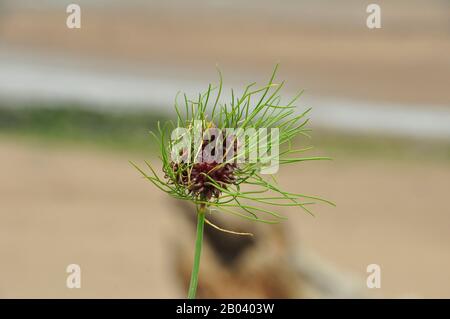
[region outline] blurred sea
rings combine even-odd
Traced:
[[[149,72],[133,72],[133,68],[108,68],[99,61],[85,61],[52,54],[29,54],[13,50],[1,46],[0,54],[0,99],[13,105],[18,102],[73,102],[92,107],[128,110],[156,108],[160,111],[173,112],[174,97],[181,90],[193,98],[200,92],[204,92],[211,80],[203,77],[198,73],[189,80],[175,79],[171,77],[152,76],[152,70],[159,68],[149,65],[141,66]],[[303,112],[308,107],[312,107],[311,115],[314,126],[353,132],[373,133],[397,136],[435,138],[450,140],[450,108],[444,106],[418,105],[414,107],[392,103],[349,100],[338,98],[315,97],[306,93],[298,100],[299,112]],[[228,96],[231,88],[241,88],[249,80],[242,83],[228,84],[224,89],[224,97]],[[296,92],[287,92],[286,96],[290,97],[295,96]],[[171,71],[165,70],[166,75]],[[177,70],[172,70],[173,75]]]

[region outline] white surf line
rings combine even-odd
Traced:
[[[329,128],[347,131],[358,132],[362,132],[419,138],[434,138],[450,140],[450,106],[424,106],[417,105],[413,106],[385,103],[376,103],[347,100],[320,98],[322,99],[308,98],[308,104],[312,106],[311,117],[314,123],[321,126]]]
[[[203,83],[169,78],[152,77],[147,75],[125,74],[121,72],[100,72],[64,63],[42,63],[38,60],[30,59],[19,59],[0,53],[0,100],[52,102],[58,101],[73,102],[100,108],[121,108],[125,109],[148,108],[171,112],[176,93],[181,89],[192,97],[205,90],[207,84]],[[372,103],[357,101],[311,97],[305,94],[299,103],[300,109],[303,105],[313,107],[311,114],[312,125],[358,133],[372,133],[398,136],[436,138],[450,140],[450,106],[444,107],[419,106],[414,107],[391,104]]]

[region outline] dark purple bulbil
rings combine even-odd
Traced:
[[[170,182],[185,186],[191,195],[203,200],[208,201],[212,198],[217,198],[221,195],[221,190],[215,187],[214,182],[221,187],[219,188],[227,189],[228,186],[236,182],[235,172],[237,168],[236,162],[219,163],[216,161],[211,162],[204,162],[194,163],[191,167],[183,163],[180,164],[172,162],[170,167],[176,176],[176,181],[172,181]],[[226,162],[227,155],[230,151],[228,144],[233,143],[233,139],[234,141],[232,157],[237,151],[237,140],[232,137],[227,137],[223,143],[223,161]],[[202,152],[207,144],[214,141],[214,137],[208,141],[203,141],[202,146]],[[165,178],[169,178],[168,174],[166,174]],[[212,152],[214,156],[214,150]]]

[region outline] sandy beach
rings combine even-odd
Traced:
[[[0,37],[3,43],[31,50],[40,48],[82,58],[88,56],[119,62],[165,66],[178,69],[176,77],[195,78],[197,73],[206,73],[211,80],[216,78],[214,65],[218,64],[226,74],[254,74],[254,78],[264,78],[276,62],[282,65],[280,76],[288,80],[289,85],[294,88],[303,88],[313,95],[337,97],[349,97],[364,100],[450,105],[448,86],[450,79],[450,61],[447,54],[450,50],[450,38],[448,34],[448,23],[442,8],[437,2],[427,5],[420,1],[408,2],[383,3],[384,26],[378,30],[370,30],[365,27],[365,6],[357,1],[337,6],[331,2],[309,11],[298,6],[286,17],[256,11],[254,15],[239,11],[232,13],[215,8],[203,7],[197,11],[192,8],[183,10],[169,7],[159,7],[139,10],[135,7],[99,7],[84,5],[82,29],[74,31],[65,27],[66,14],[64,8],[52,10],[23,10],[7,12],[0,22]]]
[[[128,159],[139,161],[145,156],[130,156],[79,148],[71,149],[11,140],[2,137],[0,150],[2,171],[0,219],[0,253],[2,257],[0,276],[0,297],[133,297],[142,298],[184,297],[184,290],[175,274],[174,255],[171,244],[190,239],[193,235],[171,200],[154,189],[137,174],[129,164]],[[288,233],[295,247],[312,251],[325,263],[365,283],[367,264],[376,263],[382,267],[382,287],[378,293],[387,296],[449,297],[450,293],[449,277],[445,270],[450,268],[450,207],[446,198],[450,183],[450,169],[447,163],[433,162],[425,163],[421,162],[403,163],[392,160],[363,162],[341,158],[332,162],[306,163],[294,169],[281,171],[280,180],[289,190],[321,195],[337,202],[337,208],[322,206],[315,208],[315,218],[296,210],[282,210],[289,218]],[[67,289],[65,267],[73,262],[81,265],[83,278],[82,289]]]

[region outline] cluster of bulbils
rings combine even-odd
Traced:
[[[202,161],[193,163],[177,162],[171,161],[169,168],[172,172],[172,175],[165,171],[165,177],[169,183],[181,185],[188,191],[190,195],[197,199],[204,201],[209,201],[218,197],[222,194],[222,188],[226,190],[228,186],[236,183],[236,171],[238,167],[236,160],[227,160],[229,153],[236,154],[238,147],[238,140],[233,136],[223,137],[222,147],[214,148],[211,149],[211,155],[215,156],[216,149],[218,150],[222,149],[222,161]],[[215,136],[203,140],[201,147],[202,154],[206,146],[215,142]],[[221,136],[226,136],[224,130]]]

